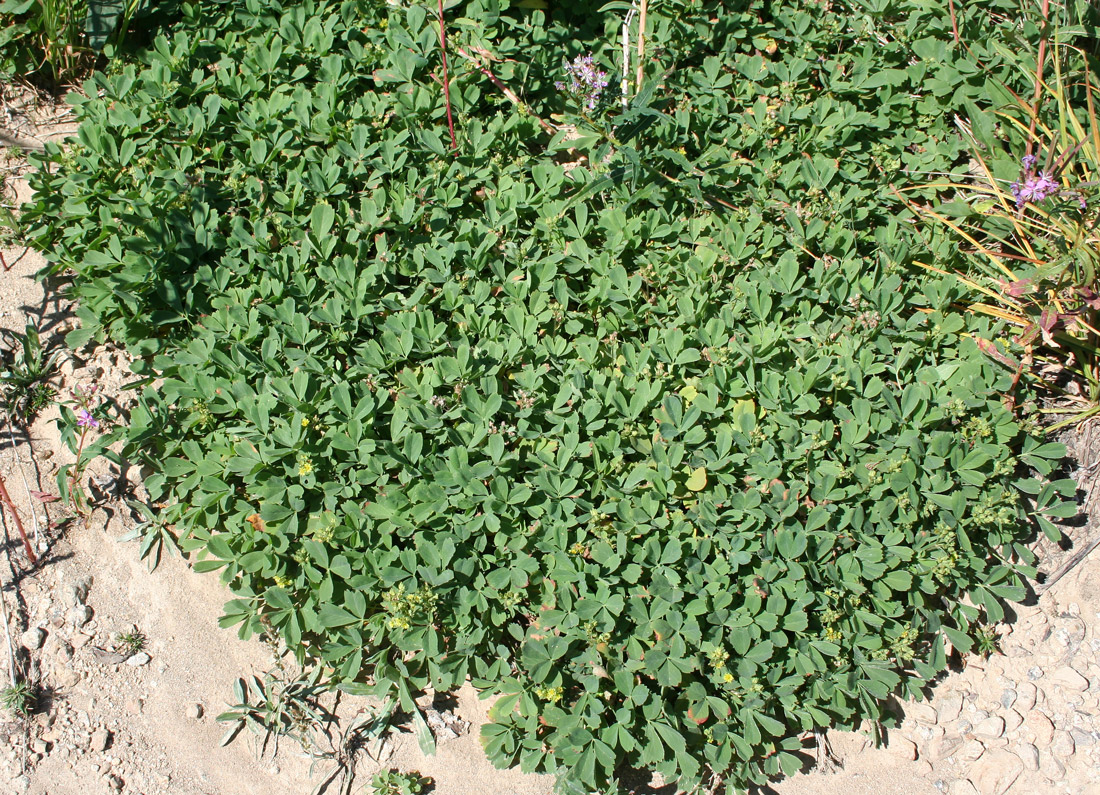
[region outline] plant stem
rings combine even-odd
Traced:
[[[82,453],[88,433],[88,427],[84,426],[81,431],[81,435],[76,452],[76,458],[69,479],[69,493],[70,499],[74,499],[81,472],[81,465]]]
[[[639,17],[637,52],[636,78],[635,82],[636,86],[636,93],[641,92],[644,76],[645,33],[646,27],[648,0],[641,0],[640,6]]]
[[[6,640],[8,652],[8,664],[10,684],[12,688],[16,687],[18,683],[15,664],[15,652],[10,630],[10,616],[7,607],[6,599],[0,587],[0,608],[4,623]]]
[[[1032,155],[1036,131],[1038,114],[1041,101],[1043,84],[1042,77],[1048,38],[1049,10],[1050,0],[1043,0],[1041,10],[1043,21],[1043,27],[1038,49],[1036,71],[1029,129],[1029,136],[1026,149],[1026,155]]]
[[[23,542],[26,552],[31,564],[37,564],[37,556],[32,548],[23,526],[21,518],[12,501],[2,477],[0,477],[0,499],[12,515],[14,522]]]
[[[445,27],[443,11],[443,0],[438,0],[438,10],[443,76],[443,84],[449,133],[453,150],[458,150],[454,126],[449,89],[449,78]]]
[[[523,112],[535,119],[547,132],[556,133],[558,129],[548,122],[534,114],[526,104],[486,66],[478,59],[460,47],[456,47],[456,52],[463,57],[472,62],[479,71],[485,76],[514,104]],[[475,52],[485,52],[479,51],[475,47]]]

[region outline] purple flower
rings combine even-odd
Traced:
[[[1022,166],[1025,171],[1030,171],[1034,169],[1038,162],[1037,156],[1028,154],[1024,156],[1021,161]]]
[[[1036,175],[1026,174],[1023,183],[1017,182],[1012,183],[1011,190],[1018,206],[1022,207],[1026,202],[1038,203],[1059,192],[1058,183],[1046,172],[1040,172]]]
[[[99,421],[93,416],[89,410],[82,408],[77,413],[77,426],[84,428],[99,428]]]
[[[590,110],[595,110],[602,96],[603,89],[609,85],[607,73],[597,68],[592,54],[584,56],[579,56],[565,67],[566,74],[570,79],[569,83],[559,81],[554,85],[560,90],[566,90],[579,100]]]

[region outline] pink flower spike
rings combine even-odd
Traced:
[[[84,428],[99,428],[99,421],[86,409],[81,408],[77,413],[77,426]]]

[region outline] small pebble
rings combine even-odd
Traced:
[[[1059,730],[1055,732],[1051,744],[1051,748],[1052,752],[1062,759],[1066,759],[1073,755],[1075,750],[1075,744],[1073,739],[1069,732]]]
[[[150,662],[151,658],[149,654],[145,652],[140,652],[133,655],[126,660],[126,665],[136,667],[144,666]]]
[[[46,637],[46,633],[44,629],[40,627],[33,627],[21,634],[21,644],[29,650],[38,650],[43,644]]]
[[[91,750],[99,752],[105,751],[110,741],[111,733],[104,729],[97,729],[91,733],[89,741],[89,746]]]
[[[198,720],[204,715],[204,709],[202,705],[198,703],[190,704],[186,709],[186,717],[192,720]]]
[[[1039,768],[1039,752],[1037,748],[1030,743],[1020,743],[1015,749],[1016,755],[1020,758],[1024,765],[1025,769],[1036,772]]]

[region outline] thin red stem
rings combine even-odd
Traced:
[[[32,565],[37,563],[37,557],[32,548],[22,523],[20,516],[15,507],[9,495],[2,477],[0,477],[0,501],[2,501],[12,516],[25,548],[26,553]]]
[[[449,89],[449,80],[445,26],[443,12],[443,0],[438,0],[438,10],[443,73],[443,84],[446,108],[448,127],[453,150],[457,151],[458,147],[455,133]]]
[[[1036,74],[1032,104],[1031,118],[1029,128],[1029,137],[1026,149],[1026,155],[1033,155],[1034,138],[1036,134],[1037,120],[1042,92],[1042,79],[1048,36],[1047,29],[1049,21],[1049,10],[1050,0],[1043,0],[1041,11],[1043,19],[1043,29],[1038,50]]]

